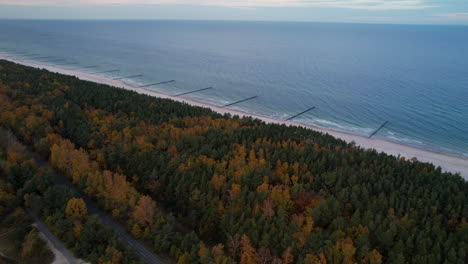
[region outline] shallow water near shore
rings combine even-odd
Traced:
[[[175,79],[175,83],[146,87],[169,94],[175,94],[210,87],[214,88],[185,96],[217,105],[222,105],[257,95],[257,98],[232,106],[232,108],[279,119],[285,119],[312,106],[316,108],[294,119],[294,121],[367,136],[385,122],[390,121],[375,137],[404,144],[468,157],[468,27],[454,26],[421,26],[258,22],[154,21],[28,21],[0,20],[0,52],[21,59],[26,59],[45,64],[63,64],[58,66],[70,69],[75,68],[90,72],[120,71],[97,74],[109,77],[144,75],[123,80],[136,86]],[[80,67],[98,66],[86,69]]]

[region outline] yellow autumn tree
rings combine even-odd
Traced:
[[[77,217],[81,219],[82,219],[86,218],[87,214],[87,208],[85,203],[83,199],[81,198],[71,198],[68,202],[65,211],[65,215],[68,217]]]
[[[307,254],[305,258],[305,264],[327,264],[327,261],[325,255],[322,253],[321,253],[317,255],[309,254]]]
[[[342,254],[344,258],[343,259],[343,263],[348,264],[350,264],[355,263],[355,259],[354,259],[356,251],[356,248],[354,247],[352,239],[348,237],[349,238],[342,239],[338,241],[337,241],[335,246]]]
[[[368,259],[370,264],[378,264],[382,263],[382,254],[381,256],[380,252],[375,249],[371,251],[370,251],[367,256]]]
[[[229,190],[230,198],[232,200],[233,200],[238,197],[241,192],[241,186],[238,184],[232,184],[231,186],[231,190]]]
[[[257,264],[256,260],[255,255],[256,257],[256,251],[254,247],[251,244],[249,237],[245,234],[243,234],[240,242],[241,248],[241,259],[240,263],[243,264]]]
[[[178,258],[177,264],[189,264],[190,262],[190,256],[186,251],[183,255]]]
[[[139,225],[135,223],[131,231],[132,235],[137,239],[140,239],[142,236],[142,231]]]
[[[153,224],[154,216],[156,208],[156,203],[148,196],[142,196],[139,200],[137,205],[133,213],[133,217],[136,222],[141,226],[143,227],[150,226]]]
[[[209,250],[202,241],[200,244],[200,245],[198,253],[198,255],[201,259],[202,258],[209,252]]]
[[[290,189],[288,186],[284,185],[277,185],[272,188],[272,189],[269,195],[270,195],[270,199],[274,201],[278,206],[279,207],[287,211],[289,209],[292,207],[292,203],[290,193]]]
[[[226,181],[226,176],[221,174],[216,174],[212,176],[211,183],[216,191],[222,190],[221,189],[224,185]]]

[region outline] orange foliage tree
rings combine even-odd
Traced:
[[[81,198],[71,198],[68,202],[65,209],[65,215],[68,217],[76,217],[82,219],[86,218],[87,214],[87,208],[85,203],[83,199]]]
[[[156,203],[148,196],[142,196],[139,200],[137,205],[133,213],[133,217],[136,222],[140,225],[144,227],[152,225],[154,220],[154,216],[156,208]]]

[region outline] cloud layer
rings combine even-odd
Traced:
[[[436,16],[448,18],[451,19],[463,19],[468,20],[468,13],[448,13],[444,14],[439,14]]]
[[[0,5],[46,6],[79,6],[102,5],[125,5],[136,4],[140,5],[149,4],[184,5],[218,6],[225,7],[321,7],[338,8],[368,10],[412,10],[429,8],[434,7],[429,5],[425,4],[424,0],[0,0]]]

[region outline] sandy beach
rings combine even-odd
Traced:
[[[468,158],[461,157],[445,153],[416,148],[411,146],[404,145],[393,142],[375,138],[371,138],[333,130],[326,128],[290,121],[286,121],[263,116],[253,115],[246,112],[221,107],[196,100],[180,97],[176,97],[147,89],[138,87],[124,82],[124,80],[113,80],[110,78],[76,70],[71,70],[58,66],[43,64],[15,58],[5,55],[0,55],[0,59],[8,60],[20,64],[37,68],[43,68],[53,72],[74,76],[80,79],[105,84],[130,90],[140,93],[161,98],[166,98],[196,106],[206,107],[221,114],[228,113],[241,116],[250,116],[262,120],[267,123],[272,123],[301,126],[332,135],[348,142],[354,141],[359,146],[366,149],[372,149],[392,155],[399,155],[409,159],[415,157],[420,161],[433,163],[434,165],[439,166],[445,171],[455,173],[459,173],[464,179],[468,179]]]

